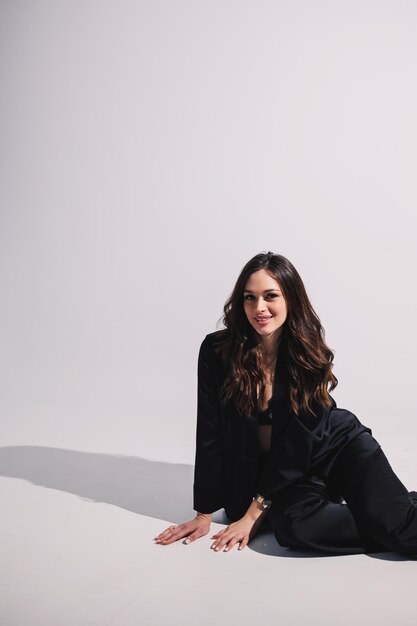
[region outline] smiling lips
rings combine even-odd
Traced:
[[[272,317],[273,316],[268,316],[270,317],[255,317],[256,322],[263,325],[267,323]]]

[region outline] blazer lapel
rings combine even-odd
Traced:
[[[271,438],[273,442],[282,432],[285,428],[288,422],[290,416],[287,383],[285,376],[285,370],[282,361],[282,352],[280,348],[278,350],[276,366],[275,372],[273,393],[272,402],[272,429]]]

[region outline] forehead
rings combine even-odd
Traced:
[[[266,290],[281,290],[279,284],[276,279],[269,274],[266,270],[262,269],[251,274],[244,285],[244,291],[246,290],[254,292],[257,291],[262,292]]]

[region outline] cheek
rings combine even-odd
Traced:
[[[281,305],[278,310],[278,314],[281,319],[285,319],[287,316],[287,309],[285,305]]]

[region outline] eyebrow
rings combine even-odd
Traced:
[[[263,293],[275,291],[281,291],[278,289],[267,289],[266,291],[265,289]],[[252,294],[255,293],[249,290],[244,290],[243,293],[250,293]]]

